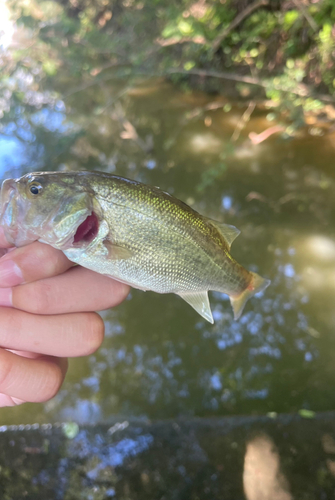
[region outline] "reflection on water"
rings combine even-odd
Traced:
[[[335,482],[334,471],[334,443],[335,427],[334,413],[320,415],[314,420],[304,419],[294,416],[282,415],[275,419],[263,417],[244,417],[200,419],[184,419],[152,423],[139,419],[113,421],[113,425],[82,426],[70,437],[65,428],[59,425],[5,427],[1,426],[0,464],[2,473],[1,487],[7,498],[22,498],[22,491],[27,498],[35,498],[38,490],[38,497],[56,500],[66,498],[99,500],[109,498],[140,500],[156,500],[162,498],[169,500],[224,500],[228,499],[261,500],[307,500],[333,499]]]
[[[280,460],[278,452],[272,439],[265,435],[261,435],[251,440],[247,445],[244,461],[243,480],[244,492],[247,500],[292,500],[292,499],[285,476],[280,472]]]
[[[237,226],[242,232],[231,248],[234,257],[249,269],[272,279],[272,284],[265,293],[251,300],[240,320],[234,323],[227,296],[212,292],[211,300],[215,324],[211,327],[175,295],[164,296],[133,290],[127,301],[116,309],[102,313],[107,327],[103,347],[89,358],[72,360],[66,383],[57,397],[43,405],[33,405],[1,410],[1,423],[74,419],[83,422],[108,421],[115,413],[153,418],[236,414],[240,413],[295,412],[301,408],[323,410],[334,408],[335,327],[335,236],[332,225],[335,213],[334,134],[310,137],[304,131],[293,139],[276,133],[257,145],[248,138],[251,132],[260,133],[271,125],[267,112],[255,109],[245,128],[232,138],[246,107],[227,104],[227,100],[197,92],[184,93],[173,85],[157,79],[126,82],[109,75],[97,85],[80,86],[67,72],[66,66],[44,80],[40,63],[32,57],[26,66],[18,66],[1,86],[0,107],[0,171],[3,178],[41,169],[49,170],[90,169],[110,172],[161,187],[189,203],[205,215]]]

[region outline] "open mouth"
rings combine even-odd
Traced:
[[[8,214],[6,214],[7,209],[9,206],[16,192],[15,188],[13,185],[12,181],[8,179],[3,182],[1,189],[1,217],[3,217]]]
[[[0,202],[1,206],[0,213],[0,224],[4,231],[7,239],[10,243],[20,246],[17,238],[19,230],[18,227],[18,214],[19,208],[22,212],[22,208],[20,205],[20,200],[16,198],[17,191],[16,190],[13,181],[8,179],[3,182],[1,189],[1,193]]]
[[[94,212],[86,218],[78,227],[73,240],[73,244],[77,245],[81,243],[91,243],[98,234],[99,224],[99,220]]]

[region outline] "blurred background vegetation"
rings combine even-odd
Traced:
[[[81,88],[100,83],[114,76],[130,80],[139,76],[163,76],[177,82],[186,90],[191,86],[210,92],[218,92],[245,101],[252,101],[274,111],[274,119],[278,113],[290,119],[286,131],[290,134],[303,125],[315,123],[315,115],[323,123],[332,123],[335,118],[334,102],[335,82],[335,4],[333,0],[241,0],[154,0],[147,2],[140,0],[46,0],[8,0],[12,18],[29,30],[22,33],[16,50],[1,54],[0,114],[4,115],[10,106],[10,102],[19,103],[23,98],[27,99],[24,89],[19,86],[11,87],[10,80],[14,73],[30,74],[30,104],[37,105],[32,94],[46,86],[50,89],[51,78],[55,92],[73,92],[77,85]],[[60,70],[72,76],[73,88],[68,90],[68,79],[62,80]],[[49,99],[56,98],[51,92]],[[315,126],[314,134],[320,133]]]

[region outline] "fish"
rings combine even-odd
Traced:
[[[2,184],[0,198],[0,223],[9,242],[19,248],[37,240],[62,251],[70,261],[141,290],[150,290],[161,294],[172,293],[179,295],[207,321],[214,323],[208,296],[210,290],[229,295],[235,319],[239,318],[248,299],[269,286],[270,281],[246,269],[234,260],[230,253],[231,244],[240,233],[236,227],[205,217],[180,200],[159,188],[107,173],[94,171],[76,171],[72,172],[33,172],[16,179],[6,179]]]

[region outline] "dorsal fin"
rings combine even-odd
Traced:
[[[220,233],[223,237],[227,244],[230,250],[230,247],[232,243],[240,233],[242,231],[238,230],[235,226],[219,222],[215,220],[208,218],[207,219]]]

